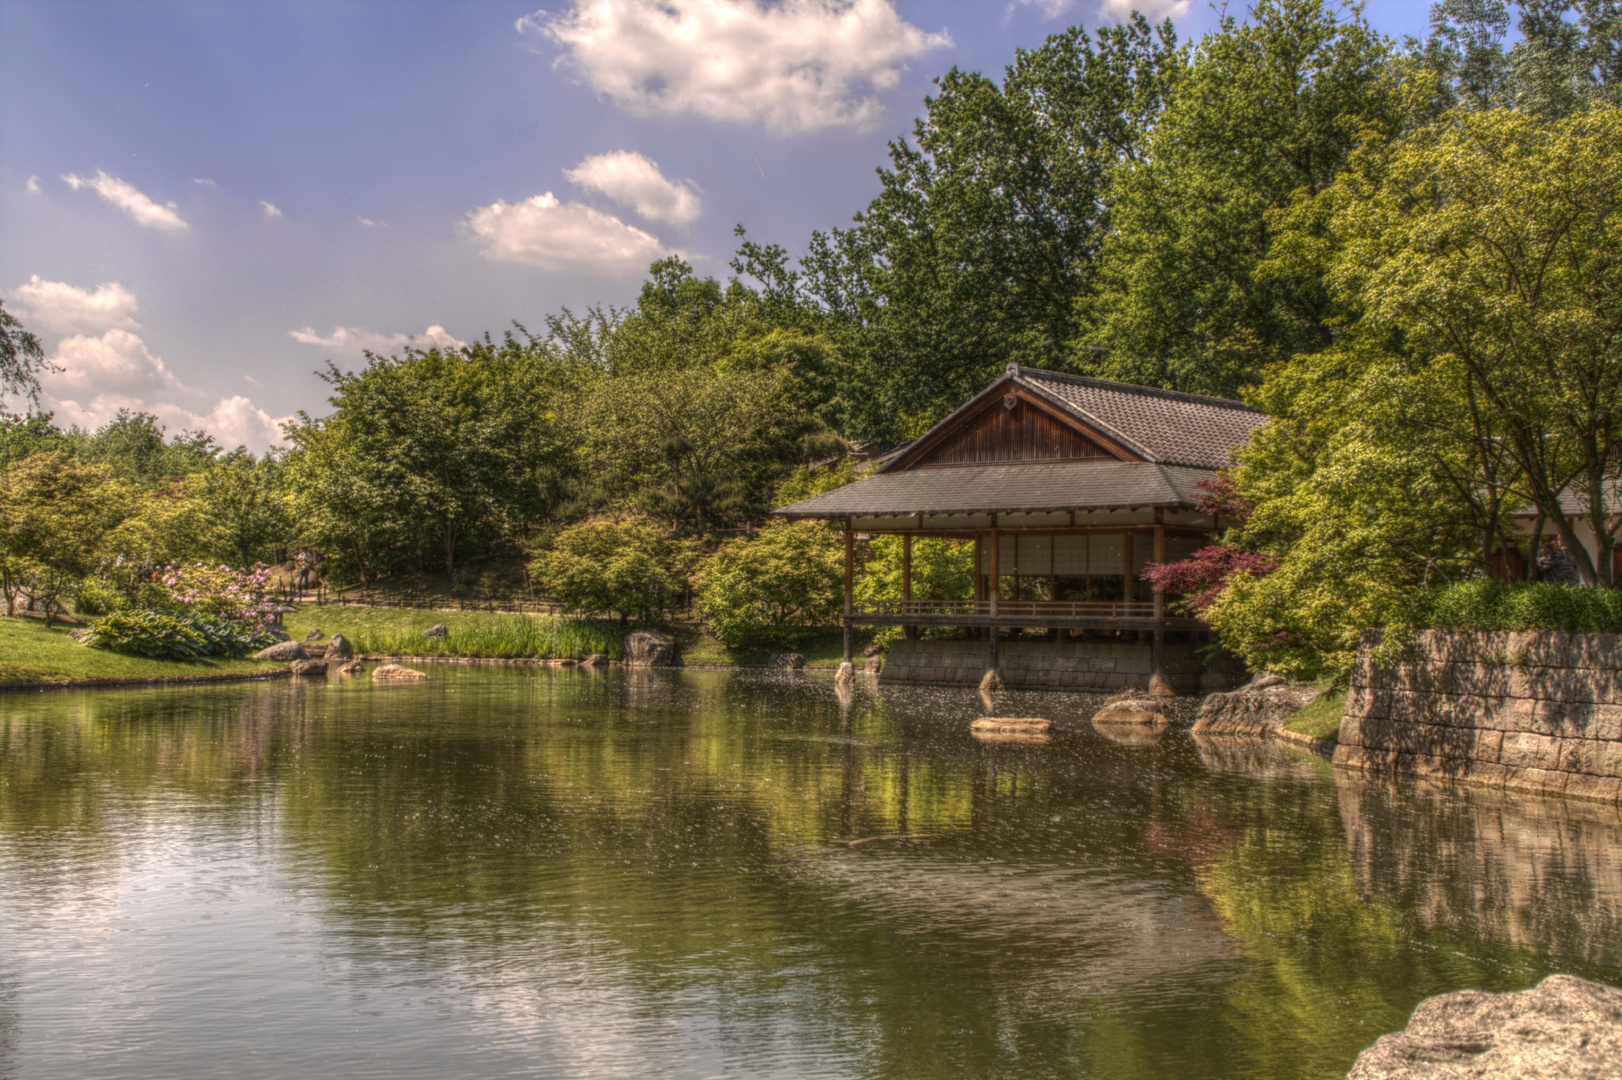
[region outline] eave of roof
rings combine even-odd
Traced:
[[[1093,460],[1084,461],[1036,462],[927,468],[877,474],[773,512],[781,517],[820,519],[887,516],[983,514],[1151,508],[1194,508],[1198,483],[1216,476],[1214,470],[1140,462]]]

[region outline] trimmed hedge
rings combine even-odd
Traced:
[[[1540,583],[1505,583],[1490,579],[1479,579],[1450,585],[1420,589],[1404,604],[1396,623],[1416,629],[1461,629],[1485,631],[1552,630],[1572,632],[1622,632],[1622,591]]]

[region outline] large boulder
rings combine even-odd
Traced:
[[[328,670],[327,660],[322,659],[303,659],[290,662],[289,667],[290,673],[295,676],[324,676]]]
[[[1162,699],[1138,687],[1131,687],[1107,699],[1103,708],[1093,715],[1094,725],[1113,726],[1164,727],[1170,723],[1162,710]]]
[[[639,667],[670,666],[675,660],[675,641],[667,635],[651,630],[637,630],[625,636],[623,643],[623,657],[627,665]]]
[[[353,658],[354,652],[351,642],[340,633],[335,633],[328,642],[325,649],[325,658],[329,660],[348,660]]]
[[[1568,975],[1551,975],[1529,991],[1501,993],[1468,990],[1434,996],[1419,1003],[1405,1030],[1383,1036],[1359,1055],[1347,1080],[1459,1080],[1490,1077],[1494,1080],[1613,1080],[1622,1074],[1622,989]]]
[[[1291,717],[1320,696],[1323,691],[1289,686],[1278,676],[1260,673],[1250,685],[1228,693],[1213,693],[1204,700],[1192,731],[1196,734],[1229,734],[1262,735],[1282,728]]]
[[[302,643],[293,641],[283,641],[260,650],[253,655],[255,659],[283,662],[308,659],[309,655]]]
[[[448,629],[445,624],[441,623],[432,626],[423,632],[425,638],[436,640],[444,639],[448,633]]]
[[[372,678],[377,681],[405,681],[422,680],[427,678],[426,673],[395,664],[385,664],[373,669]]]

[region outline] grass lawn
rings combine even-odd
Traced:
[[[1336,741],[1344,709],[1346,696],[1344,691],[1332,691],[1325,694],[1293,716],[1284,726],[1288,730],[1331,742]]]
[[[621,653],[621,632],[615,622],[525,615],[439,611],[418,609],[305,604],[285,621],[286,631],[300,642],[312,631],[320,629],[327,638],[342,632],[358,654],[433,657],[542,658],[582,658],[597,651],[618,659]],[[426,638],[423,632],[436,624],[445,624],[448,633],[441,639]]]
[[[92,679],[125,679],[136,681],[157,678],[179,678],[274,671],[286,665],[251,660],[209,660],[187,661],[160,660],[124,655],[80,645],[68,636],[72,627],[59,624],[47,631],[41,619],[0,616],[0,683],[20,682],[44,684]]]

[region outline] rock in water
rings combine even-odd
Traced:
[[[427,679],[427,675],[423,672],[394,664],[384,664],[375,669],[372,676],[374,680],[385,681],[406,681]]]
[[[1093,724],[1111,726],[1164,727],[1170,723],[1161,709],[1161,700],[1140,688],[1133,687],[1111,697],[1093,717]]]
[[[882,669],[883,663],[883,659],[882,655],[869,655],[864,660],[864,672],[871,674],[878,674]]]
[[[998,669],[988,669],[984,674],[978,688],[982,691],[1000,690],[1004,688],[1004,681]]]
[[[626,635],[623,642],[623,653],[625,661],[630,666],[645,667],[668,666],[674,662],[675,644],[673,639],[657,631],[639,630]]]
[[[846,685],[847,686],[854,683],[854,665],[849,661],[842,661],[836,672],[835,679],[836,686]]]
[[[336,659],[347,660],[353,658],[354,652],[352,644],[340,633],[335,633],[327,644],[325,651],[325,657],[330,660]]]
[[[864,658],[869,658],[882,655],[885,652],[886,646],[879,642],[871,642],[864,648],[863,653]]]
[[[1360,1054],[1347,1080],[1464,1080],[1471,1077],[1498,1080],[1613,1080],[1622,1075],[1622,990],[1570,975],[1551,975],[1527,992],[1493,993],[1468,990],[1434,996],[1419,1003],[1404,1031],[1385,1035]]]
[[[1152,676],[1149,683],[1148,693],[1155,698],[1173,698],[1177,695],[1175,690],[1167,679],[1162,675],[1157,673]]]
[[[605,665],[609,663],[610,659],[606,654],[600,653],[592,653],[581,661],[581,666],[589,667],[593,667]]]
[[[365,669],[363,661],[358,660],[352,660],[348,662],[340,665],[337,669],[340,674],[347,675],[356,675],[364,673]]]
[[[290,673],[295,676],[307,676],[326,675],[328,668],[328,663],[323,659],[305,659],[292,661],[289,666]]]
[[[283,662],[308,659],[309,655],[302,643],[291,641],[283,641],[265,648],[254,654],[255,659]]]
[[[448,632],[446,625],[442,624],[436,624],[425,631],[423,635],[426,638],[438,640],[443,639],[447,636]]]
[[[1015,718],[983,717],[971,722],[971,732],[990,732],[1012,734],[1048,734],[1052,725],[1050,720],[1043,718]]]
[[[795,653],[773,654],[768,661],[770,667],[776,669],[799,670],[804,667],[805,659],[801,654]]]
[[[1193,729],[1194,734],[1232,734],[1263,735],[1280,728],[1298,711],[1318,698],[1321,691],[1287,686],[1276,676],[1268,676],[1260,689],[1254,688],[1254,684],[1229,693],[1214,693],[1205,698]]]

